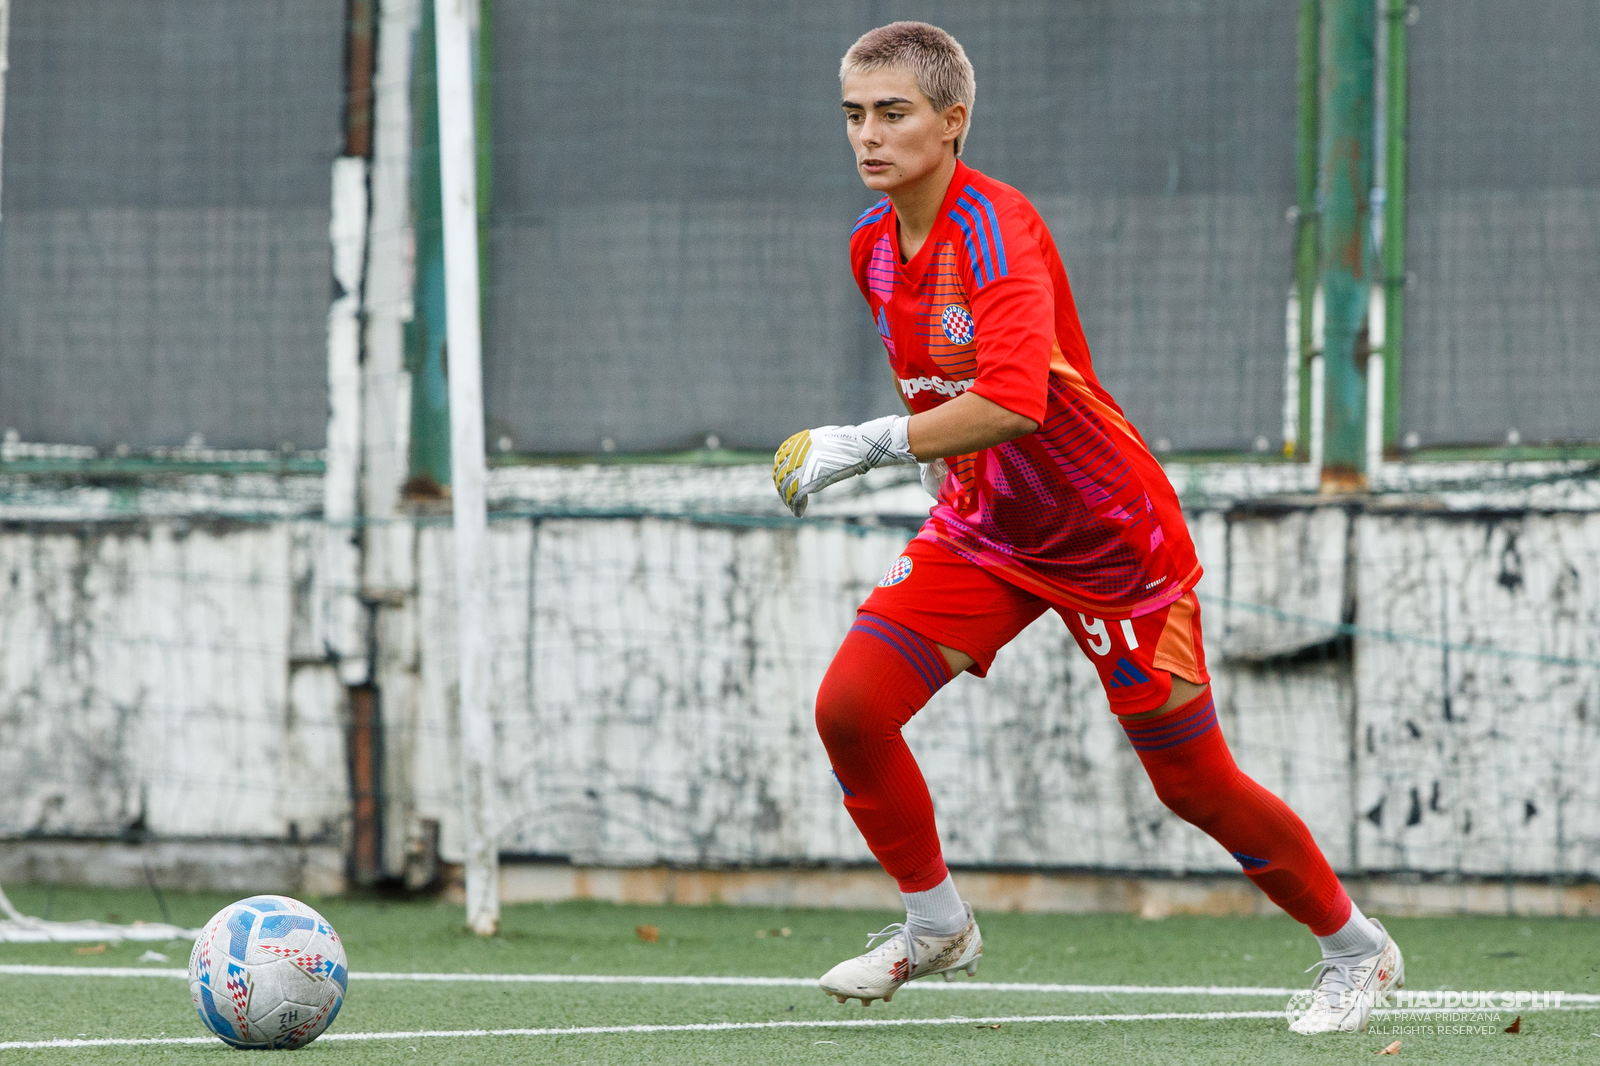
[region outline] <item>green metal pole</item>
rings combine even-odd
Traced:
[[[1375,0],[1323,0],[1319,166],[1322,195],[1320,262],[1325,309],[1324,358],[1326,389],[1323,488],[1345,490],[1364,488],[1366,401],[1364,367],[1357,366],[1357,344],[1364,323],[1368,285],[1367,264],[1370,251],[1369,196],[1372,178]]]
[[[417,134],[412,163],[416,276],[413,320],[406,325],[406,367],[412,376],[409,493],[426,497],[451,484],[450,421],[447,374],[445,287],[440,164],[434,4],[424,1],[414,62],[413,105]],[[479,245],[480,290],[487,290],[487,236],[492,157],[490,60],[492,52],[491,1],[482,0],[475,63],[475,123],[478,149],[476,169],[480,240]]]
[[[1299,401],[1297,452],[1302,457],[1308,453],[1311,428],[1311,382],[1310,363],[1313,352],[1312,311],[1318,271],[1318,242],[1319,214],[1317,202],[1318,174],[1320,0],[1301,0],[1299,28],[1297,79],[1298,98],[1297,149],[1297,220],[1295,236],[1295,281],[1299,315]]]
[[[1396,446],[1399,438],[1400,394],[1405,276],[1406,172],[1407,122],[1408,113],[1406,32],[1408,4],[1403,0],[1388,0],[1388,51],[1386,68],[1386,158],[1383,262],[1385,302],[1385,362],[1384,439],[1386,447]]]
[[[450,428],[445,342],[446,334],[445,287],[439,128],[434,5],[424,1],[414,58],[413,103],[417,138],[412,157],[415,257],[414,314],[405,331],[406,367],[411,376],[411,404],[408,496],[439,496],[451,480]]]

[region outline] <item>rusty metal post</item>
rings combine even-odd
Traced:
[[[1324,491],[1347,491],[1365,488],[1367,412],[1363,331],[1370,278],[1371,244],[1369,195],[1373,165],[1375,0],[1323,0],[1320,95],[1319,179],[1322,205],[1319,251],[1325,313],[1324,360],[1326,387],[1322,483]]]

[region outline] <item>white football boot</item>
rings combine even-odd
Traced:
[[[956,972],[964,969],[969,976],[974,976],[982,953],[981,935],[970,904],[965,904],[968,922],[962,930],[951,936],[913,935],[904,923],[895,923],[868,938],[866,953],[838,964],[821,978],[819,984],[824,993],[844,1003],[851,998],[859,998],[865,1007],[878,997],[889,1003],[896,991],[909,980],[941,973],[951,981]]]
[[[1289,1025],[1292,1031],[1305,1034],[1366,1031],[1371,1012],[1388,993],[1404,986],[1404,960],[1394,940],[1377,920],[1369,918],[1383,935],[1384,943],[1380,951],[1356,963],[1325,960],[1311,967],[1320,971],[1309,997],[1311,1002],[1305,1013]]]

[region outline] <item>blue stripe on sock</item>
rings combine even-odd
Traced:
[[[1134,743],[1133,745],[1136,751],[1152,752],[1164,750],[1181,745],[1205,735],[1215,727],[1215,723],[1211,722],[1204,725],[1195,727],[1191,732],[1173,737],[1163,743]]]
[[[859,616],[853,628],[869,632],[892,644],[926,676],[938,678],[943,672],[935,661],[933,650],[917,633],[880,616],[864,614]]]
[[[1208,715],[1214,714],[1214,701],[1208,699],[1206,705],[1185,718],[1175,720],[1159,719],[1147,722],[1123,722],[1124,728],[1131,736],[1137,736],[1141,739],[1149,739],[1170,732],[1183,729]]]
[[[893,648],[908,662],[928,686],[930,695],[938,690],[948,679],[946,670],[938,666],[932,659],[936,653],[920,636],[905,628],[880,617],[869,615],[860,615],[852,628],[852,632],[858,631],[881,641]]]
[[[1133,747],[1139,751],[1160,751],[1186,743],[1206,734],[1218,726],[1213,701],[1209,700],[1202,710],[1175,723],[1160,721],[1155,725],[1141,728],[1132,723],[1122,722],[1123,727]]]
[[[874,615],[869,612],[863,616],[858,616],[858,621],[863,617],[884,626],[891,631],[900,635],[941,686],[951,678],[948,665],[933,643],[915,631],[881,616]]]
[[[1216,724],[1214,712],[1194,716],[1164,729],[1145,732],[1129,729],[1125,729],[1131,741],[1136,744],[1161,744],[1179,736],[1193,735],[1197,730],[1203,732]]]
[[[918,664],[890,637],[877,631],[860,627],[853,627],[853,629],[860,628],[863,633],[888,645],[906,659],[928,687],[930,692],[936,691],[937,687],[928,676],[922,666]]]

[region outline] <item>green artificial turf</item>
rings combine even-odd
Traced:
[[[1339,1062],[1363,1058],[1396,1039],[1391,1032],[1305,1039],[1287,1032],[1278,997],[962,990],[960,981],[932,988],[908,987],[890,1004],[840,1006],[813,989],[784,987],[361,982],[362,971],[814,977],[863,946],[866,935],[899,916],[874,912],[634,906],[582,903],[507,907],[501,936],[485,940],[464,931],[460,909],[428,901],[310,900],[340,931],[355,976],[333,1033],[705,1023],[1273,1010],[1266,1019],[1003,1023],[997,1030],[966,1023],[876,1028],[825,1027],[678,1033],[439,1037],[353,1042],[319,1041],[294,1055],[331,1064],[407,1061],[450,1063],[768,1063]],[[978,976],[984,981],[1092,984],[1307,987],[1304,968],[1318,957],[1313,940],[1287,918],[1172,918],[1151,922],[1127,915],[981,915],[987,952]],[[1408,988],[1600,992],[1600,921],[1459,917],[1388,922],[1407,956]],[[182,980],[0,974],[0,1040],[204,1035]],[[1600,1062],[1600,1011],[1524,1012],[1519,1036],[1500,1033],[1513,1014],[1503,1011],[1492,1036],[1401,1034],[1403,1059],[1422,1062]],[[150,893],[22,887],[7,890],[24,912],[61,919],[157,920],[162,916]],[[171,968],[186,965],[188,944],[124,943],[91,954],[71,944],[0,945],[0,963]],[[0,1063],[205,1062],[240,1053],[215,1044],[0,1051]],[[173,921],[199,926],[231,896],[168,895]],[[656,925],[661,939],[648,944],[634,930]],[[151,948],[169,955],[166,963],[137,961]]]

